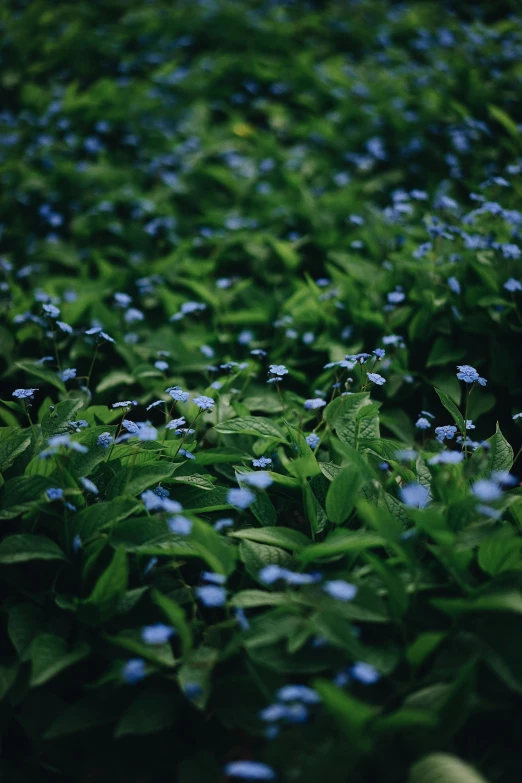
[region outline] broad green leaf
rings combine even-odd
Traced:
[[[503,435],[497,422],[495,434],[487,440],[490,445],[490,449],[488,455],[488,469],[491,471],[509,471],[513,463],[513,449]]]
[[[298,531],[289,528],[279,527],[265,527],[261,528],[246,528],[229,534],[230,537],[253,541],[264,544],[268,544],[292,551],[299,551],[304,547],[308,546],[310,542],[306,536]]]
[[[90,646],[84,642],[80,642],[75,646],[69,649],[65,639],[59,636],[49,633],[44,633],[36,637],[32,643],[31,652],[32,672],[30,684],[33,687],[41,686],[65,669],[73,665],[88,656],[90,652]]]
[[[65,554],[55,542],[45,536],[30,534],[15,534],[5,538],[0,544],[0,563],[5,564],[16,564],[26,562],[33,560],[65,560]]]
[[[27,449],[31,442],[31,436],[25,430],[14,435],[8,439],[0,441],[0,472],[6,470],[13,463],[16,458]]]
[[[31,376],[39,379],[53,386],[63,393],[66,394],[66,389],[65,385],[56,373],[40,365],[25,361],[20,362],[16,362],[16,366]]]
[[[140,494],[152,485],[164,480],[171,476],[175,469],[175,464],[164,463],[151,465],[125,468],[116,473],[107,486],[106,491],[106,496],[110,500],[122,495],[128,495],[135,496]]]
[[[362,480],[358,470],[353,466],[349,466],[342,471],[331,483],[326,496],[326,512],[330,520],[335,524],[340,525],[347,519],[353,509]]]
[[[54,435],[68,431],[67,423],[74,420],[76,412],[82,407],[82,399],[70,399],[61,402],[54,406],[54,410],[50,410],[45,413],[41,421],[42,435],[45,438],[49,438]]]
[[[444,753],[432,753],[422,759],[413,766],[408,777],[407,783],[487,783],[489,782],[472,767],[455,756]]]
[[[240,558],[251,577],[258,582],[258,574],[265,565],[276,564],[285,567],[290,567],[292,563],[292,558],[284,549],[277,547],[246,540],[240,542],[239,551]]]
[[[246,416],[227,420],[215,425],[215,430],[222,434],[245,434],[269,437],[280,442],[286,442],[286,439],[280,429],[273,424],[271,420],[262,417]]]
[[[466,431],[465,426],[464,419],[462,415],[455,404],[447,394],[439,388],[434,388],[442,404],[451,415],[460,432],[464,435]]]
[[[113,556],[112,560],[98,580],[89,597],[81,602],[84,621],[89,624],[97,624],[106,620],[112,616],[116,610],[119,601],[122,597],[127,588],[128,580],[128,567],[127,556],[123,548],[118,548]]]
[[[128,735],[152,734],[166,730],[172,726],[176,712],[176,701],[173,694],[158,686],[150,686],[137,694],[128,709],[122,716],[116,727],[114,735],[116,738]]]
[[[44,502],[44,492],[57,484],[45,476],[21,476],[11,479],[5,483],[0,492],[0,519],[11,519],[21,514],[35,506],[39,502]]]
[[[515,568],[520,568],[522,564],[521,552],[522,548],[522,540],[511,536],[505,531],[498,531],[498,532],[482,541],[479,547],[478,554],[478,562],[483,571],[494,576],[504,571],[508,571]]]
[[[192,635],[191,628],[186,618],[183,610],[175,601],[159,592],[155,590],[152,594],[152,599],[156,605],[160,608],[170,623],[176,630],[182,642],[183,652],[185,657],[192,648]]]
[[[362,531],[355,531],[339,530],[329,535],[324,542],[313,544],[300,551],[299,558],[306,563],[318,558],[346,554],[351,552],[355,553],[366,549],[377,548],[384,546],[386,542],[384,538],[374,533]]]
[[[46,730],[44,736],[47,740],[87,731],[95,727],[102,726],[112,723],[119,714],[119,705],[115,704],[96,693],[71,704],[56,718]]]

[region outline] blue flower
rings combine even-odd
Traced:
[[[415,425],[418,428],[422,430],[426,430],[432,426],[430,422],[427,418],[423,417],[419,417]]]
[[[159,495],[153,490],[146,490],[141,496],[142,501],[144,502],[145,508],[149,511],[153,511],[157,510],[166,512],[176,514],[182,511],[182,505],[177,501],[172,500],[167,497],[163,497]]]
[[[51,304],[43,304],[42,308],[45,314],[49,317],[54,319],[58,318],[60,314],[60,309],[55,306]]]
[[[273,769],[267,765],[260,762],[248,760],[241,760],[228,763],[225,767],[225,774],[229,776],[247,780],[264,781],[271,781],[276,780],[276,775]]]
[[[446,425],[435,428],[435,433],[439,442],[443,442],[446,439],[451,440],[455,435],[457,431],[457,427],[453,425]]]
[[[380,679],[380,674],[375,667],[370,664],[363,662],[357,662],[349,669],[350,676],[354,679],[363,684],[373,684]]]
[[[217,532],[221,532],[227,528],[233,526],[234,522],[231,518],[222,518],[224,519],[217,520],[214,524],[214,528]]]
[[[287,569],[283,568],[276,564],[270,564],[265,566],[259,571],[258,576],[259,580],[265,584],[270,585],[281,579],[288,573]]]
[[[73,330],[71,326],[68,324],[62,321],[56,321],[57,325],[60,329],[62,331],[69,334],[72,334]]]
[[[246,631],[250,628],[250,624],[243,609],[239,607],[240,608],[235,608],[234,613],[235,618],[242,631]]]
[[[140,658],[134,658],[126,662],[122,669],[122,676],[125,681],[130,684],[134,684],[143,679],[146,675],[146,664],[144,660]]]
[[[277,365],[271,364],[269,367],[269,373],[275,376],[282,376],[286,374],[288,374],[288,369],[283,365]]]
[[[69,369],[65,369],[60,373],[59,374],[60,379],[65,382],[72,379],[76,377],[77,370],[74,368],[67,368]]]
[[[266,489],[274,482],[267,471],[258,471],[260,472],[246,473],[242,473],[238,475],[239,480],[252,486],[258,489]]]
[[[240,488],[238,489],[234,488],[228,490],[227,497],[227,501],[229,504],[241,509],[247,509],[256,499],[255,494],[246,488]]]
[[[444,464],[458,464],[463,461],[464,457],[463,452],[453,451],[444,451],[431,458],[428,462],[429,465]]]
[[[520,412],[512,416],[513,421],[514,420],[518,420],[516,419],[522,418],[522,412]]]
[[[449,278],[448,279],[448,285],[452,292],[457,293],[455,294],[460,294],[461,290],[461,287],[459,281],[453,276]]]
[[[97,445],[107,449],[114,441],[112,434],[108,432],[104,432],[98,436],[97,441]]]
[[[191,452],[183,448],[179,448],[179,454],[186,457],[188,459],[190,459],[195,460],[196,459],[195,455]]]
[[[174,633],[174,629],[172,627],[160,622],[152,625],[146,626],[142,629],[141,635],[142,639],[146,644],[157,645],[165,644],[171,637]]]
[[[502,491],[498,484],[493,481],[485,479],[480,479],[473,484],[472,488],[472,492],[481,502],[492,502],[502,498]]]
[[[46,491],[47,497],[48,495],[49,500],[53,501],[55,500],[62,499],[63,495],[63,490],[59,488],[51,488]]]
[[[385,350],[380,348],[378,348],[372,351],[372,353],[379,359],[383,358],[385,355]]]
[[[193,399],[193,403],[202,410],[204,411],[208,410],[212,410],[215,404],[215,400],[206,396],[202,395]]]
[[[319,694],[313,689],[304,685],[287,685],[282,687],[278,690],[276,695],[279,701],[286,702],[301,701],[306,704],[318,704],[321,700]]]
[[[501,485],[508,486],[516,486],[519,482],[517,477],[507,471],[503,470],[499,470],[491,472],[491,480],[495,481]]]
[[[272,460],[269,458],[264,457],[260,457],[260,458],[252,460],[252,466],[260,468],[264,468],[272,464]]]
[[[78,553],[82,546],[82,542],[81,538],[79,534],[75,534],[72,544],[72,548],[74,553]]]
[[[405,294],[402,292],[398,291],[394,291],[392,292],[387,294],[387,298],[389,303],[392,304],[398,304],[402,302],[405,298]]]
[[[477,511],[483,515],[498,521],[502,515],[502,510],[493,508],[480,504],[476,508]]]
[[[386,382],[385,378],[380,375],[376,373],[367,373],[368,380],[374,383],[379,386],[384,384]]]
[[[311,433],[305,437],[305,439],[308,445],[311,449],[316,449],[320,442],[320,437],[316,434],[315,433]]]
[[[504,285],[505,289],[511,292],[522,291],[522,283],[518,280],[511,277],[506,282]]]
[[[124,319],[126,323],[132,323],[144,320],[144,314],[139,310],[135,308],[129,308],[124,315]]]
[[[186,402],[189,397],[189,393],[182,390],[180,386],[173,386],[175,387],[170,387],[166,389],[166,393],[170,394],[173,400],[177,401]]]
[[[327,404],[325,400],[320,398],[315,398],[311,399],[307,399],[304,403],[304,409],[309,410],[318,409],[323,407]]]
[[[16,389],[12,394],[13,397],[20,399],[34,399],[34,392],[40,389],[35,388],[31,388],[29,389]]]
[[[198,597],[203,604],[208,607],[219,607],[224,606],[226,599],[226,590],[223,586],[209,585],[203,585],[196,588],[196,592]]]
[[[343,580],[338,579],[327,581],[323,586],[323,590],[329,595],[334,598],[341,601],[351,601],[357,593],[358,587]]]
[[[480,377],[476,369],[468,365],[456,366],[459,371],[457,374],[457,378],[467,383],[472,383],[477,382],[484,387],[486,384],[486,380]]]
[[[95,495],[97,495],[99,491],[97,487],[90,479],[83,477],[81,479],[80,477],[80,482],[86,490],[90,492]]]
[[[429,498],[429,492],[427,488],[417,483],[412,483],[401,488],[400,493],[401,500],[406,506],[416,508],[423,508],[427,505]]]
[[[175,515],[168,520],[168,525],[171,532],[178,535],[188,535],[191,533],[193,525],[192,521],[185,517],[181,515]]]
[[[212,572],[204,571],[201,576],[204,581],[209,582],[215,584],[221,585],[225,584],[226,580],[226,576],[222,574]]]
[[[167,371],[169,366],[167,362],[163,360],[157,360],[154,364],[155,368],[161,371]]]

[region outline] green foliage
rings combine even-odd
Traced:
[[[469,4],[378,0],[173,2],[8,1],[0,13],[3,36],[0,125],[0,373],[0,636],[0,779],[12,783],[75,781],[221,783],[229,761],[259,761],[269,766],[265,778],[295,783],[519,783],[518,737],[522,716],[522,498],[520,466],[522,289],[521,224],[522,110],[518,96],[522,26],[515,4]]]

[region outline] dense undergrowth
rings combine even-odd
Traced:
[[[446,5],[436,3],[179,1],[11,2],[1,8],[0,215],[1,226],[0,581],[0,774],[9,783],[76,781],[213,783],[237,779],[341,783],[515,783],[522,776],[518,740],[522,722],[522,494],[519,487],[522,303],[521,223],[522,121],[522,24],[510,4]]]

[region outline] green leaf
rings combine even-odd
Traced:
[[[332,400],[325,408],[323,416],[337,435],[342,443],[354,446],[357,438],[379,437],[378,420],[375,414],[367,420],[357,420],[357,416],[362,408],[372,405],[369,392],[358,392]]]
[[[40,379],[53,386],[63,393],[66,394],[66,389],[65,385],[61,380],[56,373],[40,365],[25,361],[17,362],[14,364],[20,369],[32,376]]]
[[[67,422],[74,420],[75,414],[83,404],[81,399],[71,399],[62,401],[55,406],[54,410],[50,410],[45,413],[41,420],[42,436],[47,439],[54,435],[68,431]]]
[[[451,415],[461,433],[464,435],[466,433],[464,419],[462,415],[455,404],[448,395],[440,389],[435,387],[435,390],[442,404]]]
[[[90,596],[81,602],[83,619],[88,624],[95,624],[106,621],[113,615],[117,608],[119,602],[127,589],[128,579],[128,567],[127,556],[123,548],[119,548],[115,553],[110,564],[99,578]]]
[[[41,686],[65,669],[78,662],[88,656],[90,652],[90,646],[85,643],[79,643],[69,651],[65,639],[50,633],[44,633],[36,637],[32,644],[31,651],[32,673],[30,683],[31,687]]]
[[[276,564],[285,567],[290,567],[292,563],[292,558],[284,549],[277,547],[246,540],[240,542],[239,551],[240,557],[246,569],[252,578],[257,581],[259,572],[265,565]]]
[[[508,571],[515,568],[520,568],[521,562],[521,558],[522,540],[515,538],[506,531],[498,531],[498,532],[482,541],[479,547],[478,554],[478,562],[483,571],[494,576],[504,571]]]
[[[476,770],[455,756],[443,753],[432,753],[422,759],[413,766],[408,777],[407,783],[488,783],[486,779],[479,774]]]
[[[311,545],[301,551],[299,557],[305,563],[309,562],[317,558],[328,557],[345,554],[352,552],[356,553],[366,549],[382,547],[386,542],[384,538],[372,532],[339,530],[334,532],[328,536],[324,542]]]
[[[304,547],[308,546],[310,542],[306,536],[298,531],[289,528],[281,527],[266,527],[262,528],[247,528],[229,534],[230,537],[249,540],[264,544],[268,544],[292,551],[299,551]]]
[[[73,516],[70,521],[71,530],[74,535],[78,534],[83,541],[94,535],[97,531],[113,527],[119,522],[134,513],[140,511],[143,507],[141,503],[131,499],[123,499],[119,498],[108,502],[98,502],[84,509]]]
[[[486,441],[490,444],[490,449],[488,455],[488,471],[509,471],[513,463],[513,450],[511,446],[504,437],[497,422],[495,434]]]
[[[26,450],[31,442],[31,436],[26,432],[19,432],[13,436],[0,442],[0,472],[6,470],[13,463],[17,456],[18,456]]]
[[[176,630],[179,635],[182,645],[184,657],[188,654],[192,648],[192,635],[191,628],[186,619],[184,611],[175,601],[159,592],[154,590],[152,594],[152,600],[162,611],[171,624]]]
[[[0,563],[5,564],[14,564],[36,560],[65,560],[65,554],[55,542],[48,538],[43,536],[30,534],[14,534],[4,539],[0,544]]]
[[[120,470],[111,480],[107,486],[106,491],[106,495],[109,500],[122,495],[128,495],[135,496],[142,493],[153,484],[158,483],[171,476],[176,467],[174,464],[168,464],[158,465],[156,464],[139,467],[131,467]]]
[[[286,442],[286,439],[281,431],[273,424],[271,420],[262,417],[246,416],[227,420],[215,425],[214,429],[221,434],[245,434],[269,437],[280,442]]]
[[[44,616],[42,610],[32,604],[25,603],[12,606],[8,613],[8,621],[7,628],[9,637],[17,652],[20,660],[25,661],[29,656],[31,643],[41,630],[44,620]]]
[[[115,730],[114,734],[116,738],[128,735],[134,735],[151,734],[169,729],[173,723],[176,712],[176,700],[173,694],[159,686],[152,686],[141,691],[133,700],[128,710],[124,713]]]
[[[203,645],[197,649],[193,650],[189,658],[181,667],[178,674],[178,678],[180,686],[183,692],[189,686],[194,685],[198,685],[201,690],[201,694],[191,699],[191,702],[201,710],[205,707],[210,694],[211,680],[212,672],[219,659],[219,651],[211,646]]]
[[[292,600],[290,596],[283,593],[269,592],[253,589],[238,591],[232,598],[230,602],[232,606],[244,608],[256,608],[262,606],[274,606],[287,604]]]
[[[326,680],[317,680],[312,684],[320,696],[325,709],[333,716],[346,738],[355,753],[364,753],[370,750],[371,740],[367,727],[370,721],[374,719],[379,713],[379,709],[365,703],[345,692]]]
[[[8,519],[13,518],[29,510],[39,502],[44,500],[43,493],[48,489],[56,485],[56,481],[52,481],[49,477],[36,475],[36,476],[21,476],[8,480],[2,488],[0,495],[0,519]]]
[[[51,739],[87,731],[95,727],[102,726],[112,723],[118,715],[119,707],[112,703],[110,699],[101,698],[99,694],[94,694],[68,705],[50,725],[45,732],[44,739]]]
[[[352,465],[344,469],[332,482],[328,490],[326,497],[326,512],[329,519],[335,524],[340,525],[348,518],[354,506],[357,495],[362,482],[360,474],[356,468]]]

